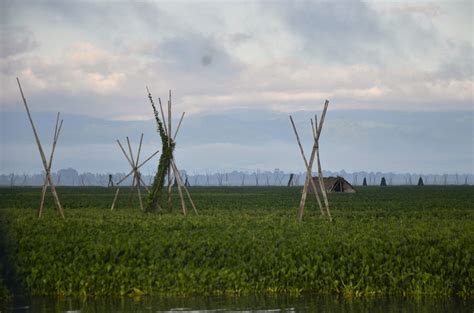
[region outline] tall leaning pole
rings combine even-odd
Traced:
[[[58,212],[62,218],[65,218],[63,209],[60,202],[56,189],[51,176],[51,167],[56,146],[59,136],[63,121],[59,122],[59,111],[57,115],[55,131],[53,141],[52,151],[48,162],[41,144],[36,128],[32,119],[30,111],[20,83],[19,78],[16,78],[23,102],[32,128],[35,139],[42,161],[43,166],[45,171],[45,180],[43,186],[41,201],[40,206],[38,210],[38,219],[42,216],[43,207],[45,195],[47,189],[48,183],[51,188],[52,193],[55,206]]]
[[[307,159],[297,130],[292,116],[289,117],[299,148],[303,160],[305,164],[306,173],[306,177],[300,202],[298,213],[298,221],[301,222],[304,214],[304,209],[306,202],[308,190],[313,192],[321,212],[322,216],[327,217],[329,221],[332,221],[332,217],[329,208],[329,204],[323,177],[323,172],[320,160],[319,151],[319,140],[327,111],[329,102],[330,101],[326,100],[319,124],[318,123],[317,115],[311,121],[311,128],[313,136],[313,144],[309,160]],[[312,176],[312,170],[315,159],[316,159],[318,174],[318,187],[316,184]],[[322,202],[320,197],[319,192],[322,194],[323,200]]]

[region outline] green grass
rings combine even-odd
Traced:
[[[195,187],[190,190],[201,215],[180,216],[175,194],[175,214],[145,214],[139,211],[136,199],[129,208],[127,191],[122,189],[116,211],[109,210],[114,194],[114,189],[94,188],[59,188],[60,198],[66,210],[66,221],[56,216],[51,198],[47,199],[45,216],[39,221],[34,214],[39,201],[40,190],[35,188],[0,189],[0,226],[6,255],[3,259],[8,284],[16,283],[29,293],[37,295],[64,295],[185,294],[300,293],[304,292],[337,293],[348,296],[391,295],[458,295],[472,298],[474,270],[474,187],[432,187],[362,187],[357,194],[330,194],[330,207],[336,222],[331,224],[321,218],[313,197],[309,198],[303,223],[296,223],[296,212],[300,196],[300,188],[268,187],[229,187],[213,188]]]

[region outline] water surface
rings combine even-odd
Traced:
[[[455,298],[396,298],[392,297],[355,299],[350,299],[334,296],[305,295],[301,296],[287,296],[279,295],[274,296],[204,297],[157,297],[125,298],[65,298],[43,297],[17,298],[11,303],[4,305],[0,312],[70,313],[137,312],[192,312],[196,313],[211,312],[341,312],[346,313],[367,312],[394,313],[417,312],[423,313],[446,312],[474,312],[474,301],[470,299],[466,300]]]

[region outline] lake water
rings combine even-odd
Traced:
[[[135,299],[129,298],[62,298],[38,297],[15,299],[12,303],[4,304],[3,308],[0,307],[0,312],[21,312],[56,313],[117,312],[192,312],[198,313],[205,312],[341,312],[354,313],[358,312],[385,313],[398,313],[413,312],[426,313],[447,312],[474,313],[474,299],[465,300],[454,298],[422,298],[418,299],[392,298],[347,299],[335,296],[323,296],[307,295],[295,297],[278,295],[280,296],[251,296],[229,297],[144,297]]]

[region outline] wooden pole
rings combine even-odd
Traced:
[[[330,221],[332,221],[332,217],[329,208],[329,204],[326,191],[323,180],[322,168],[321,166],[319,152],[319,147],[316,152],[317,163],[318,167],[318,174],[319,182],[321,187],[325,205],[326,212],[328,216]]]
[[[178,133],[183,119],[185,114],[185,112],[183,112],[179,121],[177,128],[173,137],[173,141],[174,141]]]
[[[186,186],[184,186],[184,189],[193,208],[194,212],[198,215],[198,212],[190,194]],[[171,161],[172,164],[177,171],[177,168],[176,164],[173,157],[171,160]],[[176,172],[178,172],[178,176],[181,181],[182,181],[179,171]]]
[[[168,111],[168,148],[172,147],[171,146],[171,136],[172,132],[171,119],[172,114],[171,111],[172,110],[171,105],[171,90],[169,90]],[[172,168],[170,163],[170,165],[168,169],[168,207],[171,212],[172,210],[172,200],[171,195],[172,187],[171,176],[171,172]]]
[[[174,165],[173,167],[173,164],[170,160],[170,165],[174,173],[175,178],[177,186],[181,204],[183,215],[187,216],[187,211],[183,196],[182,189],[181,189],[183,184],[182,183],[180,174],[178,170]]]
[[[141,151],[143,138],[143,134],[142,132],[139,145],[138,149],[137,158],[135,162],[135,166],[139,165],[138,164]]]
[[[141,195],[141,187],[143,186],[149,193],[149,190],[143,180],[139,171],[140,168],[159,152],[159,150],[156,151],[144,161],[138,165],[139,159],[140,158],[143,139],[143,132],[141,135],[136,161],[133,157],[133,153],[131,147],[130,141],[128,136],[127,139],[127,143],[130,153],[130,157],[126,152],[122,144],[117,139],[117,142],[123,154],[126,158],[132,168],[130,172],[115,184],[118,186],[126,179],[133,174],[131,189],[129,196],[129,201],[128,199],[129,206],[131,203],[131,198],[136,187],[138,194],[140,207],[143,211],[143,203]]]
[[[115,204],[118,196],[119,190],[119,188],[117,188],[113,201],[111,208],[111,210],[114,210]]]
[[[45,177],[42,190],[40,205],[37,212],[38,217],[39,219],[42,215],[43,207],[47,188],[48,184],[48,178],[53,156],[55,144],[57,136],[58,128],[59,117],[59,113],[58,111],[55,127],[53,139],[53,146],[48,165],[48,169],[46,170]]]
[[[135,166],[134,159],[132,151],[131,146],[128,135],[126,138],[127,140],[127,144],[129,149],[130,157],[131,164],[132,168],[136,169],[135,168]]]
[[[60,125],[59,122],[59,118],[60,114],[58,111],[56,122],[53,140],[53,144],[51,153],[48,165],[48,167],[45,174],[45,179],[43,184],[41,200],[40,205],[38,211],[38,217],[41,217],[43,209],[46,192],[48,186],[48,182],[51,178],[51,172],[52,162],[56,146],[59,136],[60,131],[62,127],[63,120],[61,120]]]
[[[323,111],[319,125],[317,133],[317,138],[318,142],[321,134],[322,128],[322,126],[323,126],[326,114],[329,102],[330,101],[326,100],[325,103]]]
[[[125,150],[119,140],[117,138],[117,142],[119,146],[121,149],[121,150],[128,161],[130,165],[132,168],[132,174],[133,172],[133,167],[134,169],[133,163],[130,159],[126,152],[125,151]]]
[[[324,201],[326,214],[328,215],[330,221],[332,221],[332,217],[330,212],[328,199],[326,189],[325,189],[323,176],[319,153],[319,139],[321,135],[322,129],[324,122],[329,102],[330,101],[326,100],[325,103],[323,111],[319,125],[318,126],[317,120],[317,116],[315,116],[315,123],[316,123],[315,127],[317,130],[315,141],[316,147],[317,145],[316,151],[316,155],[318,170],[318,178],[322,193]]]
[[[44,152],[41,144],[34,124],[28,107],[27,102],[22,89],[20,82],[18,78],[16,78],[22,98],[30,123],[32,127],[35,138],[45,171],[47,171],[48,166]],[[63,210],[53,182],[50,176],[48,176],[48,182],[51,187],[51,192],[52,192],[55,205],[61,217],[65,218]]]
[[[141,177],[141,173],[139,172],[140,173],[140,177],[139,178],[141,183],[141,187],[142,185],[148,193],[149,191],[149,190],[146,184]]]
[[[128,203],[129,207],[131,204],[131,200],[133,193],[135,185],[136,177],[136,172],[133,157],[133,155],[131,151],[131,147],[128,136],[127,138],[127,142],[131,156],[130,154],[130,158],[125,151],[125,150],[119,140],[117,138],[117,143],[118,143],[124,155],[132,168],[133,177],[132,179],[131,188],[128,199]]]
[[[141,167],[153,157],[160,151],[158,149],[157,151],[153,153],[153,154],[140,164],[137,168],[139,169]]]
[[[316,187],[312,178],[312,172],[311,170],[313,163],[315,155],[316,149],[315,145],[313,145],[313,149],[311,155],[309,164],[305,156],[297,130],[291,115],[290,114],[290,119],[297,141],[303,160],[304,160],[307,172],[305,183],[303,189],[302,197],[300,202],[300,206],[298,215],[298,219],[301,223],[303,217],[304,209],[305,204],[307,195],[307,190],[310,183],[312,187],[318,204],[321,212],[324,216],[324,210],[323,212],[322,204],[317,191]]]
[[[143,134],[142,132],[141,136],[137,154],[137,157],[134,163],[134,169],[136,173],[136,184],[138,192],[139,202],[141,210],[144,211],[141,194],[141,189],[140,191],[141,185],[141,181],[142,181],[140,172],[138,170],[137,166],[138,164],[141,151],[143,138]]]
[[[141,178],[140,172],[137,171],[137,179],[136,186],[138,193],[140,209],[143,211],[144,211],[142,200],[140,186],[141,188],[140,184]]]

